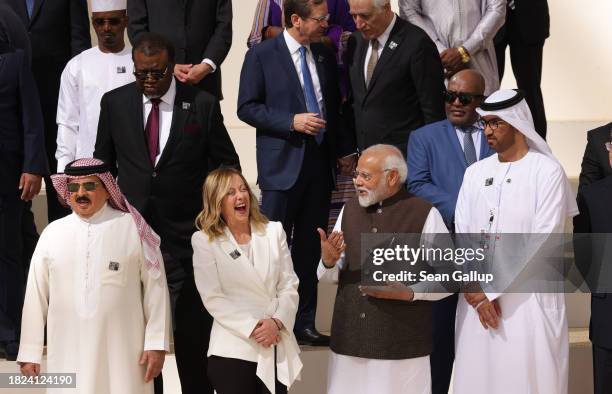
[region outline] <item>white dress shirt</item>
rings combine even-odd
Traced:
[[[298,42],[285,30],[283,34],[286,44],[288,48],[299,78],[303,90],[304,88],[304,80],[301,69],[301,55],[299,49],[303,46],[307,47],[306,56],[306,60],[312,79],[321,117],[324,118],[324,107],[322,91],[316,67],[311,50],[309,45],[303,45]]]
[[[391,23],[380,36],[376,38],[379,44],[377,52],[379,61],[383,50],[387,42],[391,32],[396,22],[397,17],[394,13]],[[364,65],[364,79],[367,80],[367,69],[369,60],[371,56],[372,50],[371,40],[368,45],[368,51],[367,49]]]
[[[159,132],[159,152],[154,163],[157,164],[162,154],[169,137],[171,127],[175,96],[176,94],[176,83],[173,76],[169,89],[164,95],[160,97],[159,110],[159,123],[160,127]],[[143,123],[146,129],[147,120],[152,108],[152,104],[149,98],[143,94]]]
[[[473,140],[476,152],[476,156],[477,160],[480,160],[480,156],[481,144],[483,134],[483,130],[473,125],[474,128],[478,129],[478,131],[472,132],[471,136]],[[464,145],[464,133],[456,126],[455,129],[462,151],[465,152]]]

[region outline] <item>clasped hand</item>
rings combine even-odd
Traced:
[[[278,326],[276,322],[272,319],[261,319],[257,324],[250,337],[254,339],[261,345],[267,348],[280,342],[280,331]]]

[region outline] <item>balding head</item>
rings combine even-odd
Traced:
[[[403,186],[407,177],[407,166],[404,158],[400,150],[393,146],[380,144],[364,150],[358,162],[356,171],[358,175],[354,180],[354,184],[357,191],[360,205],[366,207],[384,200],[396,194]]]
[[[449,81],[448,88],[448,93],[446,96],[445,108],[448,120],[455,126],[470,126],[478,119],[478,115],[475,110],[482,102],[485,89],[485,81],[482,75],[478,71],[471,69],[464,69],[453,75]]]

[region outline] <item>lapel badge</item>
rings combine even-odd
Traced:
[[[185,110],[189,110],[191,105],[189,102],[182,102],[182,109]]]
[[[126,73],[126,67],[124,66],[117,66],[116,69],[116,73],[121,74]]]
[[[118,271],[120,266],[121,265],[117,262],[111,261],[109,263],[108,269],[112,271]]]
[[[485,181],[485,186],[491,186],[493,184],[493,180],[495,180],[491,177],[492,178],[487,178]]]
[[[235,260],[239,258],[241,256],[240,252],[236,249],[234,251],[230,252],[230,256]]]
[[[321,63],[325,60],[325,57],[322,55],[319,55],[317,60],[320,64]]]
[[[390,50],[394,50],[398,45],[395,41],[391,41],[388,46]]]

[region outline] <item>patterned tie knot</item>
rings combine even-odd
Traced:
[[[159,104],[161,101],[161,99],[159,98],[151,98],[150,100],[153,105],[155,106],[159,105]]]
[[[375,39],[371,40],[371,45],[373,50],[377,51],[379,46],[379,42],[378,39]]]
[[[306,55],[307,49],[305,46],[301,46],[299,49],[301,56],[305,57],[304,56]]]
[[[478,129],[472,126],[469,126],[465,127],[460,127],[459,130],[464,133],[468,134],[472,134],[474,132],[478,130]]]

